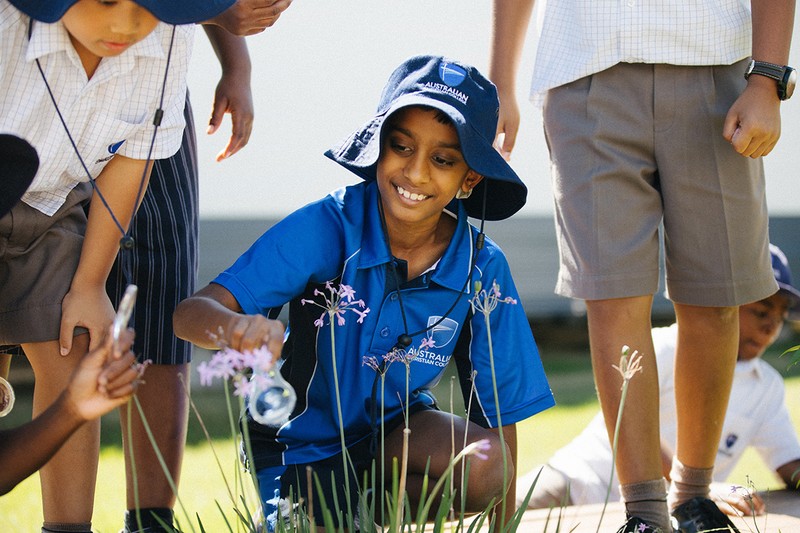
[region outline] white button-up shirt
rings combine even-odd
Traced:
[[[750,55],[752,35],[750,0],[541,0],[537,6],[539,37],[530,96],[536,101],[548,90],[606,69],[620,62],[685,65],[722,65],[731,64]]]
[[[92,177],[96,178],[115,153],[134,159],[146,159],[152,139],[154,114],[159,105],[173,26],[160,23],[150,35],[119,56],[103,58],[93,76],[89,80],[62,22],[47,24],[34,21],[29,39],[29,19],[5,0],[0,0],[0,132],[16,134],[31,143],[37,150],[41,165],[32,184],[21,200],[49,216],[55,213],[74,186],[89,179],[70,141],[52,102],[35,60],[39,59],[45,76],[78,150]],[[164,115],[153,146],[152,159],[160,159],[173,155],[179,149],[184,125],[183,112],[186,94],[186,76],[194,31],[193,26],[177,26],[164,97]]]

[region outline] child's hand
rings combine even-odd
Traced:
[[[90,339],[89,350],[97,349],[114,317],[114,309],[103,286],[87,288],[78,288],[72,287],[65,297],[62,303],[62,315],[60,333],[61,356],[66,355],[71,351],[75,327],[82,326],[89,330]]]
[[[213,19],[206,22],[212,24],[219,25],[235,35],[243,36],[252,35],[264,31],[267,27],[271,27],[278,19],[283,11],[291,5],[292,0],[238,0],[235,4]]]
[[[144,365],[137,364],[135,356],[130,350],[134,337],[133,329],[127,329],[120,337],[120,349],[122,356],[118,359],[111,358],[112,344],[111,334],[107,335],[99,348],[90,351],[81,361],[73,374],[65,392],[67,404],[76,415],[83,420],[92,420],[127,402],[135,390],[144,369]]]
[[[771,152],[780,137],[781,130],[780,101],[778,97],[775,82],[763,76],[756,75],[750,77],[746,89],[733,104],[726,117],[723,129],[723,137],[729,141],[737,152],[744,156],[754,158],[765,156]]]
[[[236,72],[224,71],[215,91],[212,113],[207,131],[208,134],[213,134],[218,130],[226,113],[231,113],[231,136],[226,146],[215,156],[218,162],[235,154],[248,143],[253,127],[254,111],[249,73],[249,69],[246,74],[237,74]]]
[[[231,319],[228,325],[224,330],[227,343],[231,348],[241,352],[252,351],[265,345],[276,359],[280,356],[284,338],[284,325],[279,321],[269,319],[261,315],[237,315]]]

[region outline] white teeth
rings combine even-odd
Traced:
[[[406,190],[399,186],[396,186],[397,191],[404,197],[413,201],[421,201],[427,198],[428,196],[420,194],[410,192]]]

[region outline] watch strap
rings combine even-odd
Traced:
[[[746,80],[752,74],[762,75],[780,82],[782,82],[786,66],[784,66],[762,61],[753,60],[745,76]]]

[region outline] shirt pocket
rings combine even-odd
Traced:
[[[81,140],[77,143],[80,154],[92,178],[96,179],[110,160],[118,153],[124,151],[125,143],[129,137],[133,137],[137,130],[142,127],[142,123],[132,123],[114,118],[105,117],[95,121],[91,121],[87,126],[87,131],[80,138]],[[77,177],[80,181],[87,181],[86,172],[77,157],[75,163],[70,166],[70,173]]]

